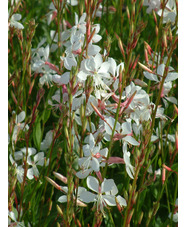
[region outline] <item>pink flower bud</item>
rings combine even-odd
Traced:
[[[164,184],[165,180],[166,170],[163,166],[162,175],[162,184]]]

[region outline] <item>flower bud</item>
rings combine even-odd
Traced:
[[[46,180],[51,184],[57,189],[63,191],[59,185],[54,181],[48,177],[46,176],[45,175]]]
[[[134,207],[130,212],[128,217],[127,224],[130,224],[130,222],[132,218],[134,211]]]
[[[139,66],[146,71],[150,73],[153,73],[148,67],[139,62],[138,61]]]
[[[143,214],[145,213],[141,212],[141,214],[139,218],[138,223],[140,225],[143,218]]]
[[[163,43],[165,47],[166,49],[167,47],[167,35],[165,31],[163,34]]]
[[[63,217],[63,213],[61,209],[58,205],[56,205],[57,211],[60,215],[61,216]]]
[[[63,183],[67,184],[67,178],[63,176],[63,175],[53,171],[54,176],[58,179],[62,181]]]
[[[156,37],[157,35],[158,37],[158,31],[159,33],[157,25],[155,28]]]
[[[130,12],[128,6],[126,6],[127,18],[128,16],[129,24],[130,22]]]

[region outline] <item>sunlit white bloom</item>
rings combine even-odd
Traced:
[[[33,159],[29,156],[28,155],[27,162],[28,164],[32,166],[32,167],[27,170],[27,176],[29,179],[33,179],[35,177],[33,176],[38,177],[39,177],[39,172],[37,168],[37,165],[42,166],[44,165],[44,152],[40,152],[36,154]]]
[[[131,178],[133,179],[134,177],[134,167],[131,165],[130,160],[130,152],[126,151],[124,151],[123,157],[124,159],[126,170],[128,174],[130,177]]]
[[[73,29],[71,29],[74,34],[76,31],[79,31],[79,34],[83,33],[84,35],[86,32],[86,23],[85,18],[86,20],[86,13],[83,13],[81,17],[80,18],[79,20],[78,17],[78,16],[75,12],[75,25],[71,28]]]
[[[140,144],[131,136],[132,134],[131,121],[129,120],[121,124],[118,122],[116,122],[116,126],[115,129],[114,134],[116,137],[118,133],[120,135],[119,139],[120,139],[127,144],[128,143],[135,146],[137,146]],[[114,126],[115,122],[115,119],[111,117],[105,117],[106,122],[104,122],[105,129],[106,133],[104,135],[104,139],[108,140],[106,141],[110,141],[110,140]]]
[[[23,148],[19,151],[16,151],[14,154],[15,160],[17,161],[22,159],[24,154],[25,156],[26,154],[27,148],[28,150],[28,156],[30,156],[36,154],[36,152],[37,152],[35,148],[28,147],[28,148],[25,147]]]
[[[143,73],[146,78],[153,81],[160,82],[162,77],[163,77],[165,69],[165,64],[160,64],[162,65],[159,65],[157,69],[157,75],[156,74],[151,73],[144,71]],[[178,73],[173,71],[175,70],[171,67],[169,67],[169,70],[167,75],[165,79],[165,82],[173,81],[177,79],[178,77]],[[157,76],[158,74],[159,78],[160,76],[160,81]]]
[[[113,78],[110,82],[109,85],[113,83],[114,90],[115,92],[118,88],[119,80],[119,71],[121,67],[121,72],[124,68],[124,63],[120,63],[117,67],[116,62],[113,58],[108,58],[108,62],[110,63],[109,73],[110,72]],[[113,82],[114,80],[114,84]]]
[[[108,149],[107,148],[100,150],[100,145],[99,143],[96,147],[95,145],[95,141],[94,137],[91,132],[88,138],[89,144],[84,145],[83,147],[84,157],[78,159],[78,162],[81,169],[80,171],[76,173],[76,175],[77,177],[82,179],[87,177],[88,176],[90,172],[94,171],[97,172],[100,170],[100,166],[104,166],[106,164],[104,163],[99,163],[102,161],[102,157],[104,157],[106,158],[108,153]]]
[[[47,15],[47,21],[48,25],[50,24],[53,19],[57,16],[57,10],[54,5],[52,1],[49,7],[50,11],[51,12],[47,13],[46,17]],[[62,10],[63,8],[63,14],[65,11],[65,9],[66,7],[67,9],[68,5],[74,6],[78,4],[78,1],[76,0],[68,0],[64,2],[66,3],[64,8],[64,5],[61,6]],[[62,3],[63,5],[64,4],[63,0]]]
[[[45,137],[43,141],[42,141],[40,146],[40,150],[48,150],[46,149],[50,148],[50,146],[52,142],[53,138],[53,134],[54,134],[52,130],[51,130],[47,132]]]
[[[14,27],[21,30],[25,28],[24,27],[20,22],[17,22],[23,17],[19,14],[13,14],[10,19],[10,27]]]
[[[23,122],[25,118],[25,116],[26,116],[24,111],[22,111],[22,112],[17,115],[16,114],[15,121],[15,125],[13,131],[12,137],[12,141],[16,141],[17,139],[17,137],[20,131],[23,130],[28,130],[29,128],[28,124],[26,124]]]
[[[9,155],[9,159],[11,163],[11,164],[15,166],[17,176],[17,180],[21,183],[23,182],[24,170],[21,165],[19,167],[18,165],[14,160],[11,154]]]
[[[77,194],[77,201],[76,201],[78,206],[85,207],[86,207],[86,204],[85,204],[79,200],[82,193],[86,192],[87,191],[84,187],[80,187],[79,185],[78,189],[78,193],[76,189],[75,189],[73,197],[74,197],[74,201],[75,200],[76,192]],[[67,195],[62,195],[64,196],[60,196],[58,199],[58,202],[63,203],[67,202]],[[65,193],[67,194],[68,192],[68,187],[64,186],[61,186],[61,188],[64,192]]]
[[[110,66],[109,62],[103,62],[101,54],[97,53],[95,57],[92,57],[92,55],[89,59],[85,59],[81,62],[81,66],[80,71],[77,75],[77,77],[81,80],[79,81],[84,81],[86,80],[88,75],[89,75],[93,78],[94,84],[95,89],[99,90],[100,88],[104,90],[110,90],[110,89],[106,84],[105,82],[110,79],[111,79],[110,75],[108,71],[110,67]],[[102,99],[101,98],[100,94],[97,93],[96,97],[100,99]]]
[[[80,200],[87,203],[94,202],[94,204],[99,212],[100,210],[105,217],[105,214],[104,207],[111,206],[116,206],[116,198],[120,205],[121,206],[125,206],[127,205],[125,199],[120,196],[115,197],[118,192],[117,186],[115,184],[113,179],[104,179],[100,186],[98,181],[95,177],[89,176],[87,178],[87,184],[88,188],[97,193],[98,194],[96,194],[86,191],[80,195]]]
[[[172,22],[170,23],[175,23],[176,15],[177,15],[176,8],[176,4],[175,0],[168,0],[168,1],[163,12],[163,23]],[[162,9],[160,9],[157,13],[160,17],[162,14]]]
[[[172,87],[172,81],[176,80],[178,77],[178,73],[174,71],[175,70],[171,67],[169,67],[169,70],[164,82],[163,87],[161,93],[161,98],[162,98],[166,108],[168,105],[167,101],[172,103],[177,104],[177,99],[174,97],[169,97],[167,96],[169,92]],[[157,71],[157,75],[152,73],[147,72],[143,72],[144,75],[147,79],[160,83],[164,74],[165,68],[165,64],[162,64],[158,66]],[[161,78],[159,79],[158,80],[158,75]]]
[[[159,10],[161,5],[161,1],[159,0],[144,0],[143,6],[144,4],[144,6],[148,6],[148,7],[146,11],[148,14],[152,12],[152,10],[156,10],[155,11]]]
[[[22,222],[17,221],[18,217],[18,212],[16,208],[14,207],[13,206],[11,211],[8,210],[8,226],[24,227],[25,227],[24,221]],[[31,227],[29,222],[28,225],[30,227]]]

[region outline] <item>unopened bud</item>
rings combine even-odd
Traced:
[[[148,214],[148,215],[149,220],[152,216],[153,210],[151,208]]]
[[[148,65],[148,61],[149,62],[147,49],[144,50],[145,56],[145,60]]]
[[[140,225],[143,218],[143,214],[144,214],[142,211],[138,221],[138,225],[139,223]]]
[[[157,19],[155,11],[154,10],[152,11],[153,13],[154,20],[155,22],[157,26]]]
[[[85,117],[85,112],[83,104],[82,104],[80,108],[80,115],[82,122]]]
[[[163,166],[162,173],[162,184],[164,184],[166,175],[166,170]]]
[[[85,133],[88,121],[86,117],[84,120],[83,129],[82,127],[83,135]]]
[[[118,36],[118,45],[123,56],[124,56],[124,50],[122,42],[120,38]]]
[[[174,108],[178,116],[178,109],[176,105],[174,103]]]
[[[158,37],[158,31],[159,33],[157,25],[155,28],[156,37],[157,35]]]
[[[133,185],[129,184],[129,194],[133,193],[132,192],[132,186]]]
[[[148,85],[143,81],[139,79],[134,79],[134,83],[137,85],[141,86],[142,87],[147,87]]]
[[[58,205],[56,205],[57,211],[60,215],[61,216],[63,217],[63,213],[61,209]]]
[[[175,135],[175,139],[176,147],[176,151],[178,151],[178,133],[176,131]]]
[[[148,67],[139,62],[138,61],[139,66],[146,71],[150,73],[153,73]]]
[[[63,176],[63,175],[53,171],[54,176],[58,179],[62,181],[63,183],[67,184],[67,178]]]
[[[169,37],[171,43],[172,41],[172,31],[170,27],[169,29]]]
[[[134,204],[135,204],[138,196],[138,192],[137,191],[133,197],[132,202]]]
[[[128,200],[128,193],[125,189],[124,193],[124,197],[126,200],[127,202]]]
[[[163,34],[163,43],[165,47],[166,49],[167,47],[167,35],[165,31]]]
[[[129,23],[130,21],[130,12],[128,6],[126,6],[127,18],[128,16]]]
[[[134,211],[134,207],[130,212],[129,216],[128,217],[127,224],[130,224],[130,222],[132,218]]]
[[[132,8],[132,12],[133,22],[135,19],[135,4],[133,4]]]
[[[61,188],[56,182],[49,178],[50,177],[45,176],[46,180],[56,188],[56,189],[61,190]]]
[[[131,33],[130,31],[131,35],[133,35],[134,31],[134,24],[132,20],[131,27]],[[134,43],[134,38],[133,41]]]
[[[64,130],[66,138],[68,139],[66,140],[69,140],[69,136],[67,126],[65,126]]]
[[[90,103],[92,107],[100,118],[105,121],[105,118],[104,117],[96,107],[91,103]]]

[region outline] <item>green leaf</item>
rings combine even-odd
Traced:
[[[49,118],[51,113],[51,109],[48,109],[46,108],[43,113],[42,116],[43,123],[45,124]]]
[[[38,151],[40,150],[40,146],[42,137],[41,125],[40,121],[36,121],[35,126],[33,130],[33,138],[35,146],[36,146]]]

